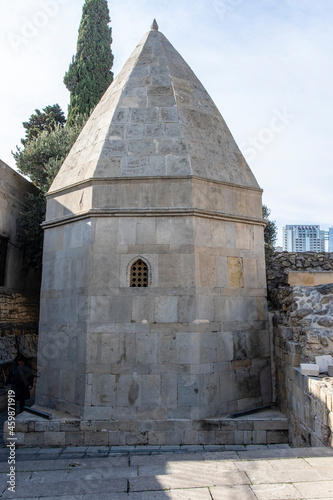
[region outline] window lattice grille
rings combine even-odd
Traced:
[[[139,259],[132,265],[131,269],[130,282],[130,286],[133,287],[148,287],[148,268],[146,264],[141,260]]]

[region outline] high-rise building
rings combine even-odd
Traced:
[[[317,252],[325,252],[325,241],[327,240],[328,232],[320,229],[320,225],[287,225],[283,227],[283,250],[291,252],[304,252],[308,251]],[[332,230],[332,241],[333,239],[333,228]]]
[[[329,246],[328,247],[329,252],[333,252],[333,228],[329,228],[328,235]]]

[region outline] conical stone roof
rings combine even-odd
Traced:
[[[156,21],[134,51],[115,80],[110,86],[93,112],[53,182],[49,192],[61,190],[90,179],[193,176],[249,188],[259,188],[256,180],[239,149],[220,113],[205,89],[188,65],[158,28]]]

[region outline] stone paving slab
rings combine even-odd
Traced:
[[[286,458],[309,457],[317,457],[333,456],[333,449],[321,447],[319,448],[292,448],[270,449],[266,450],[262,449],[250,451],[239,451],[238,454],[241,459],[263,459]]]
[[[76,447],[72,446],[70,447],[66,447],[63,451],[63,453],[67,454],[68,453],[87,453],[85,452],[89,449],[88,448],[87,446],[81,447]]]
[[[130,458],[130,462],[132,466],[149,465],[153,463],[156,464],[164,464],[165,462],[174,461],[180,462],[185,461],[203,461],[203,453],[189,454],[178,454],[176,453],[171,455],[167,454],[154,455],[153,461],[152,456],[148,455],[132,455]]]
[[[252,451],[254,458],[260,458],[261,454],[269,456],[279,454],[290,456],[290,449],[288,445],[275,445],[210,445],[190,447],[178,446],[112,446],[108,447],[102,446],[62,447],[40,448],[22,448],[18,447],[16,450],[16,461],[27,460],[27,455],[29,455],[29,460],[34,460],[47,459],[48,454],[52,459],[75,458],[81,458],[85,457],[96,458],[103,456],[116,456],[127,454],[135,456],[149,456],[151,455],[164,456],[172,455],[183,456],[191,454],[193,460],[197,458],[201,452],[207,460],[211,453],[212,458],[216,452],[219,456],[222,452],[224,457],[228,457],[228,452],[231,458],[238,458],[237,452],[247,452]],[[0,462],[7,462],[8,454],[8,449],[4,448],[0,448]],[[316,452],[310,452],[309,456],[316,456]],[[326,455],[333,454],[329,450]],[[323,451],[323,448],[318,449]]]
[[[23,472],[28,471],[32,472],[40,470],[44,471],[61,470],[79,467],[82,469],[93,469],[103,467],[115,468],[128,467],[129,462],[129,458],[125,456],[121,457],[117,457],[117,461],[113,461],[113,457],[106,457],[101,464],[100,459],[86,459],[78,458],[75,460],[68,459],[60,460],[53,460],[25,461],[16,462],[15,466],[17,471]],[[4,462],[0,464],[0,473],[8,472],[8,462]]]
[[[213,453],[205,453],[202,458],[206,461],[213,461],[218,460],[216,461],[227,460],[238,460],[240,459],[238,453],[235,451],[227,451],[229,452]]]
[[[147,465],[138,467],[138,477],[148,476],[152,476],[164,474],[183,474],[185,475],[189,473],[192,474],[196,473],[201,475],[214,474],[218,474],[231,471],[238,472],[236,465],[232,461],[212,462],[188,462],[180,461],[182,462],[169,461],[164,464],[156,465]]]
[[[212,498],[208,488],[195,488],[193,489],[162,491],[147,492],[121,493],[114,493],[94,494],[93,500],[170,500],[211,500]],[[91,500],[92,497],[88,495],[73,495],[67,496],[61,496],[61,500]],[[43,500],[54,500],[55,497],[43,497]],[[34,498],[28,500],[38,500],[40,499]],[[15,500],[23,500],[21,499],[17,499],[15,496]]]
[[[320,467],[328,467],[332,465],[332,461],[331,457],[325,457],[321,456],[323,457],[307,457],[306,460],[309,465],[317,468]]]
[[[91,469],[88,467],[84,468],[78,467],[77,468],[69,470],[66,479],[70,481],[77,480],[81,480],[85,481],[90,479],[92,475],[98,480],[102,479],[127,478],[138,477],[138,471],[137,467],[102,467]]]
[[[39,455],[58,455],[62,453],[63,452],[63,448],[61,447],[57,447],[59,448],[40,448],[39,451]],[[24,450],[22,448],[21,451],[19,448],[19,452],[20,450],[23,455],[24,454]]]
[[[273,468],[270,462],[271,461],[261,460],[239,460],[236,462],[231,462],[234,463],[238,470],[245,471],[250,471],[252,470],[265,472],[269,472],[273,470]],[[275,461],[278,462],[278,460]]]
[[[31,473],[29,472],[26,472],[22,473],[18,473],[17,475],[17,479],[20,483],[24,483],[28,481],[31,475]],[[8,468],[7,466],[7,471],[0,474],[0,484],[1,486],[6,485],[8,479],[9,479],[7,475],[8,473]]]
[[[172,489],[215,486],[220,485],[249,484],[250,482],[246,474],[240,471],[238,472],[233,472],[221,473],[217,475],[213,474],[203,474],[199,475],[198,472],[191,473],[190,471],[186,471],[186,473],[177,475],[157,475],[153,477],[147,477],[131,478],[129,481],[129,487],[130,491],[148,491]]]
[[[29,483],[50,483],[66,481],[69,473],[68,469],[64,470],[53,470],[49,471],[43,470],[30,473],[29,478]],[[22,473],[20,473],[18,479],[18,483],[20,483]]]
[[[30,450],[25,454],[22,449],[20,459],[16,464],[16,493],[8,492],[6,485],[8,469],[6,461],[1,464],[0,483],[0,496],[5,499],[9,498],[37,500],[49,500],[53,499],[72,500],[162,500],[307,500],[333,499],[333,450],[322,448],[303,449],[275,448],[275,457],[263,458],[261,453],[273,450],[265,449],[244,451],[183,453],[167,451],[158,455],[137,453],[132,450],[113,456],[94,458],[88,458],[86,450],[81,449],[76,461],[71,459],[71,449],[65,454],[65,448],[57,453],[37,452],[40,460],[30,460],[35,456]],[[253,452],[260,456],[253,457]]]
[[[287,471],[287,475],[291,471],[295,471],[295,475],[298,471],[307,474],[311,474],[315,471],[316,474],[321,474],[320,470],[326,471],[327,467],[322,469],[316,468],[314,469],[305,459],[295,458],[289,459],[259,460],[245,460],[234,462],[237,468],[247,473],[251,477],[251,475],[258,475],[262,480],[268,476],[268,478],[272,478],[275,473],[277,478],[281,472]],[[328,470],[326,479],[331,479],[330,473]],[[333,459],[330,459],[331,467],[333,467]],[[287,482],[284,476],[283,482]],[[270,480],[267,482],[275,482]]]
[[[308,471],[313,469],[306,459],[300,458],[292,458],[288,459],[282,458],[280,459],[267,460],[267,461],[263,462],[268,464],[271,468],[271,469],[276,471],[279,470],[303,470]],[[332,458],[330,462],[332,465]]]
[[[214,487],[210,488],[210,492],[214,500],[251,500],[256,499],[256,497],[251,489],[249,485],[237,485],[235,486],[222,486]]]
[[[35,497],[42,497],[49,496],[51,491],[54,498],[60,497],[63,495],[69,495],[73,493],[90,495],[90,497],[96,493],[101,493],[127,492],[127,479],[116,479],[98,480],[94,479],[84,481],[65,481],[49,482],[51,481],[35,483],[26,481],[16,485],[16,494],[24,498]],[[2,498],[13,498],[13,493],[7,490],[3,493]]]
[[[300,500],[304,498],[293,484],[263,484],[259,485],[254,485],[251,487],[253,492],[255,496],[252,498],[256,498],[259,500],[284,500],[288,499],[293,500]]]
[[[322,498],[323,499],[328,499],[332,500],[333,496],[333,481],[329,481],[315,482],[310,481],[305,483],[296,483],[295,486],[302,496],[302,498],[309,500]]]
[[[321,476],[326,480],[333,480],[333,466],[331,462],[331,465],[328,467],[319,467],[321,468],[316,467],[316,469]]]
[[[270,484],[281,483],[285,483],[306,482],[310,480],[315,481],[322,481],[324,478],[318,471],[314,470],[293,470],[286,467],[282,470],[276,471],[247,471],[247,475],[253,484],[261,484],[265,483]],[[333,460],[332,463],[333,466]]]

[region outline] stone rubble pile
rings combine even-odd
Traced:
[[[268,297],[270,306],[278,309],[279,301],[277,294],[281,289],[281,287],[288,286],[288,274],[290,271],[325,272],[333,271],[333,253],[325,252],[321,253],[309,252],[300,253],[288,252],[282,252],[280,253],[275,253],[273,258],[267,269],[267,281]]]
[[[303,355],[301,361],[308,362],[315,362],[315,356],[329,354],[333,352],[333,337],[332,333],[333,321],[333,284],[328,285],[320,285],[313,287],[287,286],[277,291],[277,297],[280,305],[279,310],[274,313],[274,323],[292,328],[293,332],[293,341],[301,343]]]
[[[275,254],[267,270],[268,294],[269,305],[272,310],[274,330],[273,340],[277,386],[277,398],[280,408],[288,415],[290,442],[295,446],[324,446],[333,447],[333,316],[333,283],[314,286],[289,286],[288,281],[289,271],[316,273],[333,271],[333,253],[287,253]]]
[[[302,375],[319,376],[319,374],[323,374],[326,373],[330,374],[333,369],[333,357],[330,355],[325,355],[321,356],[315,356],[315,363],[300,363],[300,367]]]

